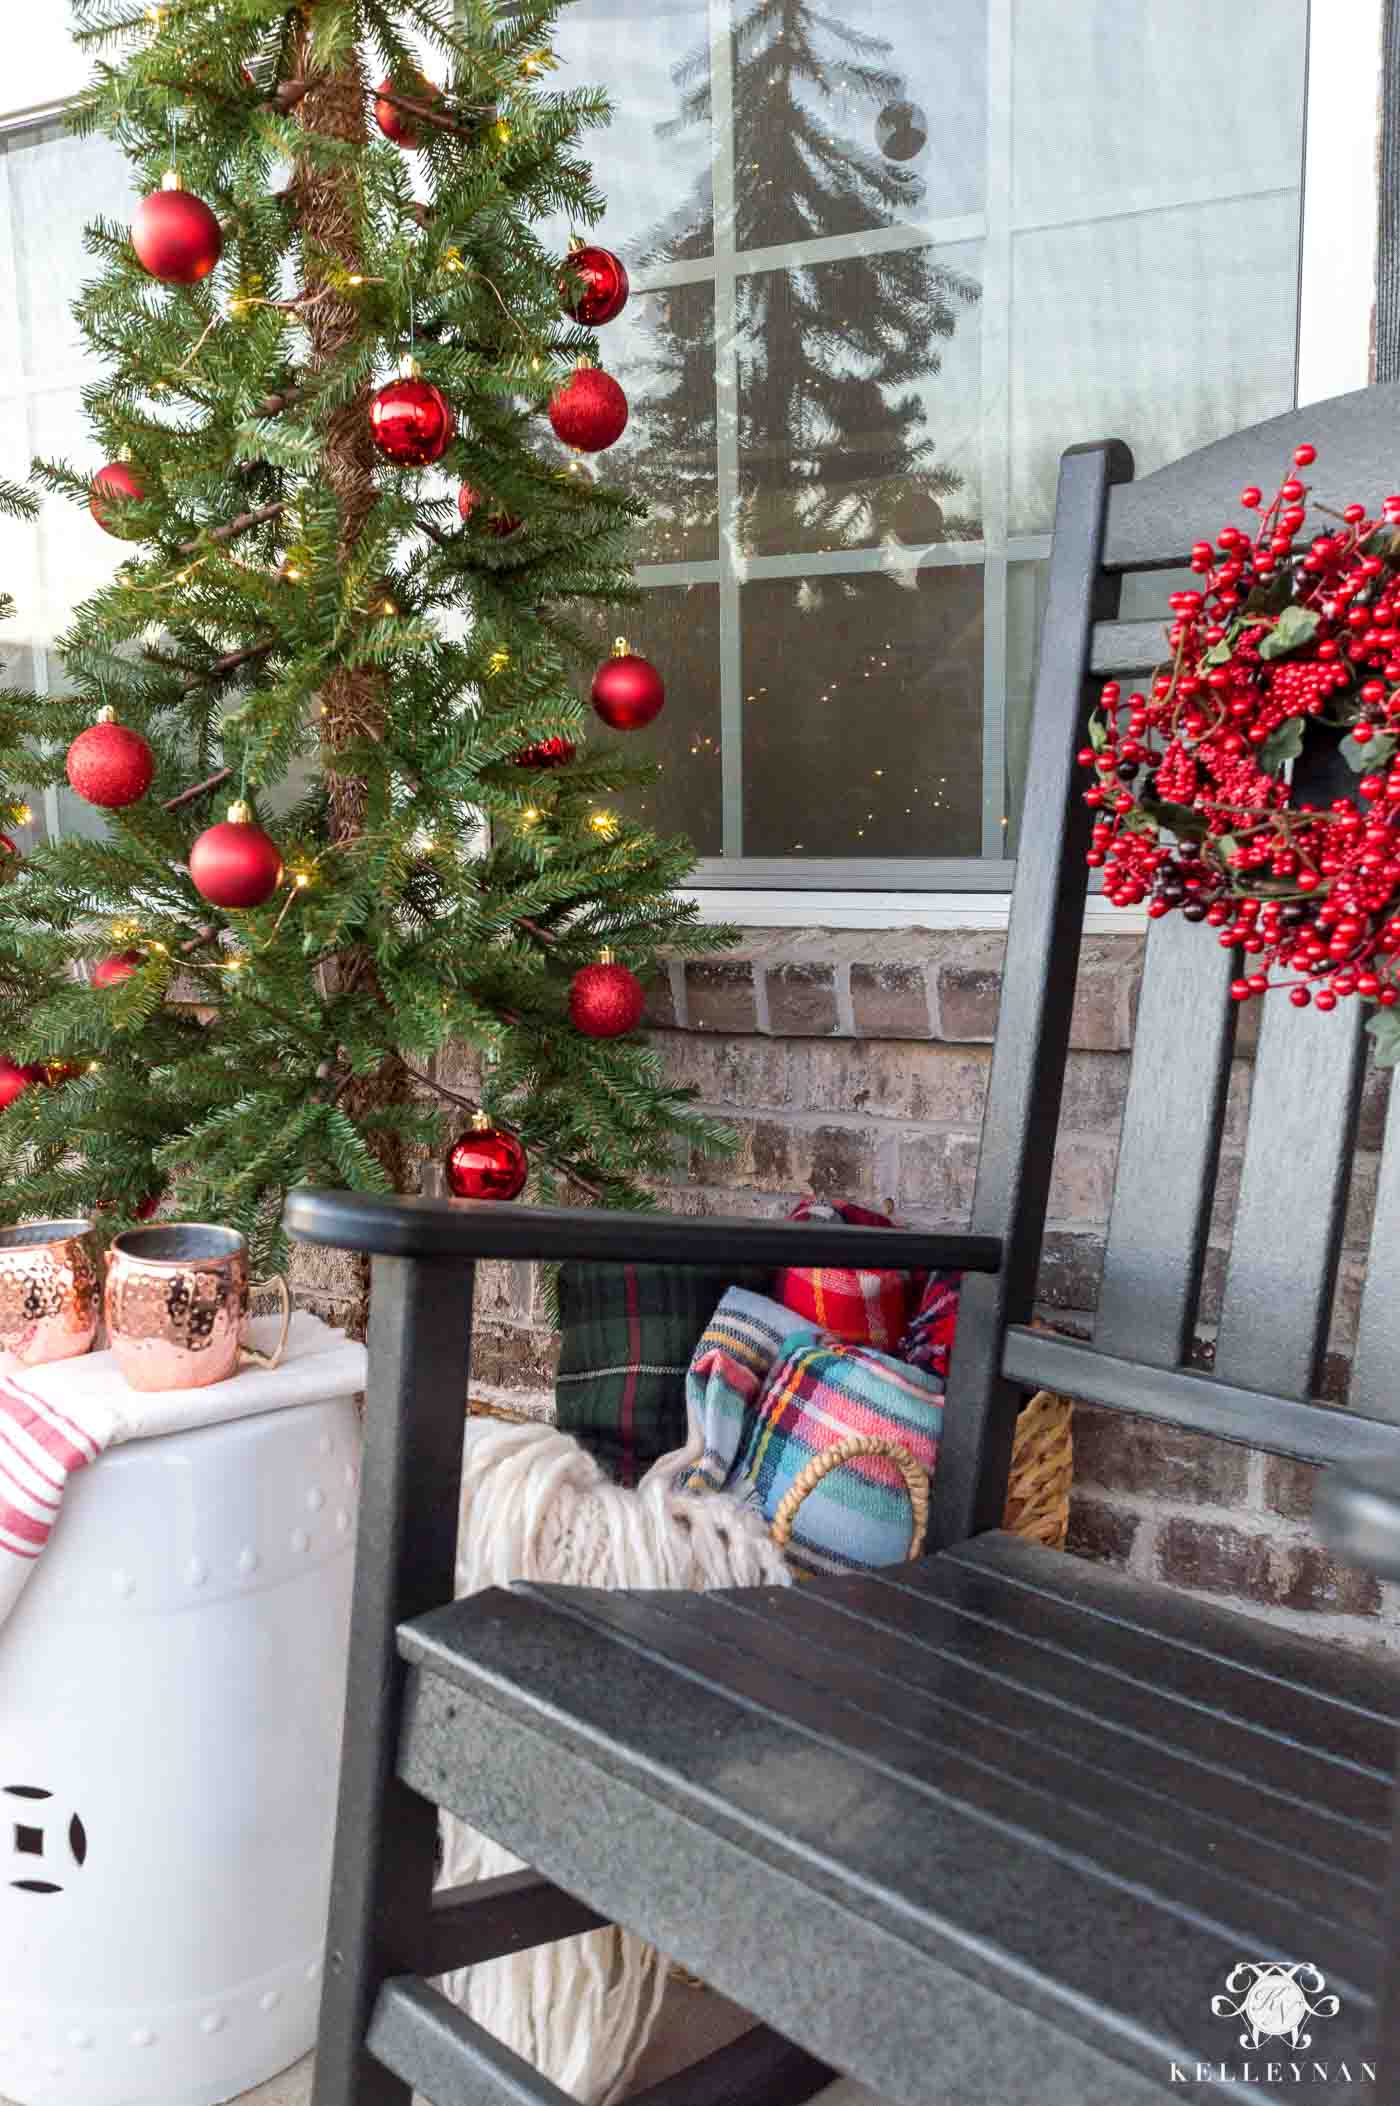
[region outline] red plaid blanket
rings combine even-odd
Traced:
[[[923,1284],[923,1276],[902,1270],[788,1267],[777,1272],[773,1297],[824,1331],[849,1343],[869,1345],[893,1353],[902,1337]],[[788,1218],[795,1220],[843,1221],[849,1225],[892,1226],[890,1216],[846,1202],[829,1204],[813,1200],[803,1200]]]

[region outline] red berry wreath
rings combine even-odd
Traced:
[[[1243,952],[1246,967],[1231,989],[1240,1002],[1284,986],[1295,1006],[1331,1010],[1341,998],[1359,996],[1391,1011],[1400,1000],[1400,710],[1400,495],[1387,498],[1375,519],[1358,503],[1326,516],[1336,523],[1299,547],[1310,493],[1296,471],[1312,466],[1316,449],[1303,444],[1271,504],[1253,486],[1240,493],[1243,508],[1260,516],[1254,535],[1230,524],[1191,552],[1201,589],[1171,595],[1170,658],[1143,694],[1105,684],[1078,759],[1097,777],[1085,800],[1096,811],[1088,862],[1104,868],[1106,896],[1119,905],[1145,902],[1154,919],[1174,910],[1217,929],[1220,945]],[[1371,1019],[1380,1064],[1400,1061],[1400,1014]]]

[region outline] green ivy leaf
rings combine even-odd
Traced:
[[[1394,754],[1398,742],[1395,734],[1382,734],[1363,744],[1359,744],[1350,735],[1340,742],[1339,750],[1350,768],[1358,774],[1368,773],[1386,765]]]
[[[1227,636],[1204,653],[1201,663],[1209,667],[1221,665],[1229,661],[1233,650],[1233,639]]]
[[[1400,1063],[1400,1014],[1394,1009],[1377,1009],[1367,1022],[1365,1028],[1373,1038],[1374,1062],[1377,1067],[1391,1067]]]
[[[1273,615],[1287,609],[1292,603],[1292,580],[1287,570],[1282,570],[1253,588],[1241,612],[1244,618],[1242,626],[1249,626],[1249,617],[1264,614]]]
[[[1276,775],[1281,772],[1285,764],[1298,758],[1302,750],[1303,740],[1303,721],[1299,718],[1290,718],[1278,727],[1261,746],[1258,755],[1259,765],[1265,772]]]
[[[1204,816],[1194,808],[1143,798],[1143,808],[1153,825],[1171,832],[1179,838],[1204,838],[1207,831],[1207,822]]]
[[[1214,845],[1222,864],[1228,865],[1236,850],[1237,844],[1235,837],[1231,834],[1228,833],[1214,837]]]
[[[1089,742],[1096,751],[1102,750],[1107,742],[1107,728],[1101,717],[1096,713],[1089,717],[1088,732]]]
[[[1269,634],[1262,639],[1259,648],[1261,659],[1272,660],[1280,658],[1309,642],[1319,624],[1320,617],[1317,611],[1290,604],[1283,608]]]

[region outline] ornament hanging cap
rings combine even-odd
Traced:
[[[622,636],[618,636],[614,641],[612,652],[613,658],[620,658],[631,655],[628,640]]]
[[[575,234],[570,237],[568,248],[568,253],[575,254],[583,251],[588,245],[581,236]]]
[[[240,798],[230,805],[227,812],[227,820],[229,824],[244,825],[252,823],[253,817],[252,809],[244,799]]]
[[[161,187],[163,191],[181,191],[184,187],[181,175],[177,169],[172,166],[165,171],[162,177]]]
[[[492,1123],[490,1117],[483,1107],[479,1107],[473,1115],[472,1122],[472,1129],[478,1132],[490,1131]]]
[[[595,361],[590,357],[585,355],[578,358],[575,365],[575,371],[587,371],[595,369]]]
[[[603,965],[608,966],[616,963],[616,955],[610,947],[605,947],[600,951],[598,962]]]
[[[417,379],[421,377],[421,367],[415,356],[411,352],[405,354],[399,362],[398,377],[404,379]]]
[[[97,712],[96,723],[114,723],[116,719],[116,710],[110,705],[104,704]]]

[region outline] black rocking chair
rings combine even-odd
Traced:
[[[971,1230],[934,1235],[293,1193],[286,1220],[298,1238],[374,1253],[368,1420],[344,1764],[315,2106],[566,2106],[563,2097],[430,1986],[445,1970],[615,1920],[641,1934],[762,2021],[736,2045],[645,2095],[649,2106],[797,2106],[839,2069],[901,2106],[1140,2106],[1222,2088],[1252,2099],[1400,2103],[1397,1902],[1386,1895],[1400,1669],[1019,1541],[997,1529],[1022,1394],[1041,1386],[1331,1468],[1321,1480],[1321,1524],[1339,1553],[1400,1578],[1400,1109],[1391,1112],[1347,1411],[1317,1404],[1363,1070],[1362,1016],[1266,1004],[1213,1369],[1190,1364],[1236,1018],[1230,955],[1175,916],[1152,926],[1093,1346],[1030,1328],[1086,888],[1087,815],[1076,768],[1092,674],[1143,671],[1161,657],[1161,623],[1116,621],[1122,575],[1171,568],[1306,436],[1337,501],[1400,487],[1400,387],[1378,387],[1241,433],[1138,482],[1119,443],[1072,448],[1061,468],[1022,841]],[[878,1575],[721,1594],[622,1594],[525,1586],[451,1602],[474,1262],[487,1258],[955,1265],[967,1268],[927,1558]],[[535,1870],[433,1896],[438,1808],[495,1836]]]

